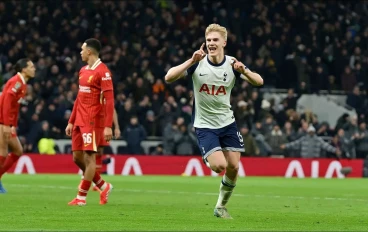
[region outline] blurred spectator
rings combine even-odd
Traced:
[[[365,122],[361,122],[359,125],[358,133],[355,139],[356,139],[356,144],[357,144],[356,148],[357,158],[365,159],[367,157],[368,153],[368,132],[367,127]],[[356,157],[351,157],[354,158]]]
[[[130,119],[130,123],[126,128],[124,131],[124,139],[126,140],[127,144],[127,153],[130,154],[144,154],[143,150],[141,146],[141,142],[146,139],[146,132],[143,126],[139,124],[139,122],[137,116],[132,116]]]
[[[256,142],[254,138],[250,132],[248,126],[244,124],[240,128],[240,132],[243,138],[244,148],[245,146],[245,152],[244,152],[240,155],[245,156],[255,156],[260,154],[260,151]]]
[[[280,148],[283,143],[284,145],[287,141],[286,135],[283,133],[279,126],[279,125],[275,124],[271,132],[266,136],[266,141],[270,146],[272,150],[272,156],[284,156],[284,153],[282,149]]]
[[[348,94],[347,101],[346,99],[346,104],[354,108],[358,114],[358,115],[362,113],[364,111],[363,106],[364,108],[364,102],[365,100],[363,96],[361,95],[359,86],[355,86],[353,89],[352,93]]]
[[[308,135],[306,135],[295,141],[289,143],[283,144],[279,147],[282,149],[300,149],[300,157],[305,158],[319,158],[321,153],[322,149],[327,151],[330,152],[336,153],[336,155],[341,155],[341,151],[330,145],[317,136],[316,136],[315,132],[317,131],[315,129],[311,124],[308,128]]]
[[[151,154],[152,155],[164,155],[164,152],[162,144],[159,144]]]
[[[190,155],[194,154],[194,147],[197,143],[197,139],[193,131],[191,130],[188,131],[188,129],[186,125],[183,124],[179,126],[179,128],[178,133],[174,134],[173,140],[175,147],[175,154],[182,155]]]

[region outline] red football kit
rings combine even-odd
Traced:
[[[74,151],[81,150],[97,152],[97,148],[104,140],[103,132],[105,127],[112,127],[114,107],[113,87],[111,73],[105,64],[98,59],[91,68],[88,65],[81,68],[79,75],[79,90],[69,122],[74,125],[72,135],[72,150]],[[106,98],[106,105],[104,104],[103,99]]]
[[[4,124],[2,125],[17,127],[18,121],[18,117],[20,106],[21,101],[22,101],[26,94],[27,86],[26,82],[23,76],[18,72],[16,75],[9,79],[5,85],[2,93],[0,97],[0,108],[1,106],[0,115],[0,124]],[[12,137],[16,137],[16,134],[12,134]]]

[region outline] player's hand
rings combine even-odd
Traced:
[[[205,43],[203,43],[199,50],[195,51],[193,54],[192,59],[194,63],[196,63],[202,60],[206,55],[205,51],[203,50]]]
[[[118,127],[114,129],[114,135],[115,139],[116,139],[120,138],[121,134],[121,132],[119,128]]]
[[[68,123],[67,128],[66,126],[65,132],[67,136],[71,136],[72,135],[73,125],[74,124]]]
[[[109,142],[112,138],[113,134],[112,136],[112,129],[109,127],[105,127],[104,132],[104,138],[106,142]]]
[[[5,136],[6,141],[8,141],[10,139],[11,135],[11,127],[9,126],[4,125],[3,128],[4,138]]]
[[[13,125],[11,128],[11,134],[14,135],[16,134],[16,129]]]
[[[280,145],[281,150],[282,149],[285,149],[287,147],[285,146],[287,145],[284,144]]]
[[[244,73],[246,71],[246,67],[243,63],[239,61],[235,58],[233,58],[232,61],[232,65],[235,70],[240,73]]]

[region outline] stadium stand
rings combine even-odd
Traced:
[[[37,65],[36,78],[29,83],[26,104],[21,108],[18,132],[26,152],[38,152],[38,143],[42,137],[54,139],[58,153],[71,152],[64,132],[78,89],[78,71],[82,65],[79,55],[81,44],[86,38],[95,37],[104,43],[101,58],[109,67],[113,74],[117,110],[122,134],[126,134],[127,127],[134,131],[144,130],[147,136],[142,143],[142,154],[156,154],[154,147],[163,144],[163,154],[199,154],[196,144],[189,135],[193,130],[191,123],[192,100],[191,81],[186,78],[172,85],[164,84],[164,75],[169,68],[190,57],[194,50],[204,42],[204,30],[207,25],[214,22],[227,27],[229,31],[226,51],[245,63],[250,69],[259,73],[265,79],[265,87],[254,88],[239,79],[232,94],[233,109],[244,137],[250,148],[244,155],[279,156],[298,156],[298,152],[285,152],[278,149],[281,143],[294,141],[307,133],[309,124],[313,125],[317,134],[334,146],[341,148],[344,157],[355,158],[365,158],[368,153],[368,132],[366,127],[368,112],[367,84],[368,60],[368,11],[365,1],[331,1],[311,2],[299,0],[287,1],[164,1],[93,1],[89,4],[79,1],[53,1],[0,1],[0,79],[2,84],[14,75],[13,66],[20,57],[30,57]],[[126,149],[127,138],[123,136],[123,141],[114,141],[112,148],[113,153],[133,153]],[[315,100],[321,97],[332,111],[312,106],[314,101],[300,102],[306,98]],[[140,126],[133,126],[128,123],[133,115],[138,115]],[[274,138],[276,126],[281,128],[281,138]],[[177,150],[181,143],[186,143],[189,150]],[[138,133],[130,133],[130,139],[135,140]],[[181,124],[187,125],[187,130],[179,130]],[[324,153],[318,155],[330,157],[335,155]],[[342,115],[328,115],[334,112]]]

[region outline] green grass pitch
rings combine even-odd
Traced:
[[[368,231],[368,184],[366,179],[306,179],[260,178],[248,177],[239,179],[233,196],[228,205],[228,210],[235,220],[226,220],[213,217],[213,209],[217,200],[220,177],[174,177],[152,176],[103,176],[114,185],[114,190],[110,196],[109,203],[103,206],[99,205],[99,196],[97,192],[90,191],[87,200],[87,207],[71,206],[66,204],[75,197],[80,178],[78,175],[4,175],[3,183],[7,190],[8,194],[0,194],[0,231],[124,231],[280,231]]]

